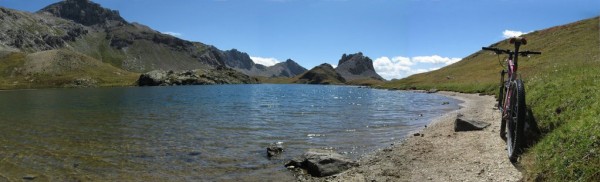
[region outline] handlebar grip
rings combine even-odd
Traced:
[[[496,48],[486,47],[482,47],[482,50],[496,51],[499,49]]]
[[[543,54],[541,52],[533,51],[525,51],[526,54]]]

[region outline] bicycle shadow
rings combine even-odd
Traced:
[[[531,147],[533,146],[541,139],[542,135],[541,131],[538,126],[537,121],[533,112],[530,108],[527,108],[526,119],[526,121],[524,127],[524,136],[525,140],[522,147],[521,151],[526,151]],[[515,168],[520,171],[524,170],[523,169],[519,162],[515,162],[517,163],[512,163]],[[525,152],[521,152],[520,156],[521,155]]]
[[[522,149],[527,149],[536,144],[541,138],[541,131],[538,126],[537,121],[531,109],[527,108],[526,118],[526,122],[524,126],[524,130],[525,142],[523,146],[524,148]]]

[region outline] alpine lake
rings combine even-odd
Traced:
[[[356,160],[365,155],[405,138],[412,132],[421,129],[436,117],[459,108],[460,101],[436,94],[382,90],[348,86],[252,84],[248,85],[211,85],[203,86],[54,89],[0,91],[0,180],[18,181],[28,178],[44,181],[218,181],[226,180],[245,181],[290,181],[295,179],[292,173],[283,166],[287,161],[300,155],[310,148],[330,149]],[[277,144],[285,149],[279,157],[267,158],[266,147]]]

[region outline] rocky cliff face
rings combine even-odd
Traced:
[[[34,14],[18,11],[0,7],[0,50],[34,52],[55,49],[65,47],[70,42],[82,37],[88,33],[89,28],[73,22],[51,16]]]
[[[330,64],[325,63],[318,66],[317,66],[301,75],[295,83],[314,84],[345,84],[343,83],[347,81],[339,74],[335,70]]]
[[[94,3],[89,0],[66,0],[48,6],[37,12],[40,13],[48,13],[58,17],[75,21],[77,23],[87,26],[95,25],[100,24],[104,24],[108,21],[114,21],[126,24],[128,23],[120,15],[118,11],[114,10],[107,9],[102,7],[98,4]]]
[[[255,64],[248,54],[244,52],[241,52],[236,49],[230,49],[232,50],[223,51],[225,64],[229,67],[241,69],[246,70],[250,70],[255,67]]]
[[[335,70],[347,80],[349,81],[353,80],[366,79],[385,80],[381,76],[376,73],[373,66],[373,62],[370,58],[365,56],[360,52],[359,53],[346,55],[347,54],[343,54]]]

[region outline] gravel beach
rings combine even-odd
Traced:
[[[404,140],[359,159],[360,166],[337,175],[324,178],[299,177],[299,181],[519,181],[522,177],[520,172],[508,160],[504,141],[499,137],[500,121],[500,113],[494,107],[496,102],[494,96],[481,96],[477,94],[466,94],[451,92],[439,92],[437,93],[465,101],[461,104],[461,109],[449,113],[437,118],[421,131],[414,131],[420,134],[412,134]],[[454,132],[455,119],[460,112],[464,117],[492,124],[482,131]]]

